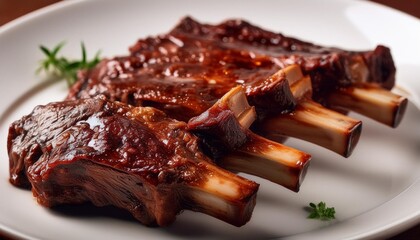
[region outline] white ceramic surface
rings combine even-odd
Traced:
[[[278,238],[301,239],[344,239],[368,237],[382,237],[408,227],[420,221],[420,180],[420,132],[419,128],[420,62],[420,24],[419,20],[391,9],[373,3],[361,1],[274,1],[230,1],[220,0],[204,1],[188,0],[166,1],[66,1],[29,14],[0,28],[0,152],[0,229],[20,237],[32,239],[251,239]],[[250,177],[261,184],[256,207],[251,221],[242,228],[237,228],[198,213],[184,211],[172,226],[165,228],[147,228],[120,213],[108,210],[83,208],[80,212],[73,208],[56,211],[49,210],[38,205],[29,191],[18,189],[8,183],[8,160],[6,146],[8,124],[28,113],[37,105],[62,99],[66,94],[65,82],[46,81],[44,77],[35,75],[35,70],[42,55],[38,48],[40,44],[52,47],[63,40],[67,42],[63,52],[67,56],[80,57],[80,41],[84,41],[91,54],[101,48],[103,57],[128,53],[127,48],[139,38],[168,31],[184,15],[189,15],[201,21],[215,23],[228,18],[242,18],[268,29],[322,44],[352,49],[369,49],[380,43],[391,47],[398,70],[397,81],[407,92],[411,101],[405,118],[398,129],[392,129],[355,114],[351,115],[365,121],[361,139],[352,156],[346,159],[314,145],[296,140],[287,140],[287,144],[313,154],[313,159],[309,171],[299,193],[291,192],[264,180]],[[307,212],[303,209],[308,203],[323,201],[337,209],[336,220],[332,222],[323,222],[306,219]]]

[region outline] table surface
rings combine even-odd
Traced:
[[[0,0],[0,26],[6,23],[27,13],[59,1],[60,0],[42,0],[38,1],[30,0],[18,0],[14,1],[10,0]],[[420,19],[420,2],[412,1],[390,0],[373,0],[373,1],[399,10],[414,16]],[[398,240],[415,239],[419,239],[420,233],[420,224],[415,226],[390,238],[390,240]],[[10,236],[5,236],[0,233],[0,239],[13,240]]]

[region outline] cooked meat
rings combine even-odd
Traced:
[[[92,70],[80,74],[78,83],[72,87],[66,101],[36,107],[32,113],[13,123],[9,129],[8,144],[10,167],[10,182],[16,186],[31,188],[39,203],[48,207],[60,204],[74,204],[90,202],[98,206],[113,205],[127,210],[143,224],[164,226],[171,223],[183,208],[205,213],[237,226],[245,224],[252,215],[258,184],[219,168],[198,148],[199,140],[190,131],[200,136],[213,156],[221,159],[220,164],[235,171],[245,169],[258,176],[268,175],[271,180],[297,191],[311,156],[296,150],[292,150],[260,137],[246,130],[253,120],[254,109],[247,104],[239,104],[232,109],[219,100],[235,86],[242,86],[251,105],[254,105],[260,120],[273,119],[285,113],[294,112],[296,106],[305,106],[295,95],[304,96],[311,84],[315,100],[327,105],[328,95],[341,89],[371,83],[390,89],[394,85],[395,69],[389,49],[380,45],[374,51],[357,52],[319,46],[258,28],[244,21],[230,20],[218,25],[201,24],[187,17],[181,23],[166,35],[140,40],[130,50],[132,55],[104,60]],[[329,147],[344,155],[349,154],[357,141],[360,128],[360,122],[345,118],[350,123],[344,127],[356,126],[355,136],[344,131],[327,136],[325,147],[336,141],[339,146]],[[296,84],[290,81],[282,69],[297,63],[311,79],[301,76]],[[306,114],[300,123],[292,114],[286,119],[300,126],[307,118]],[[226,160],[219,156],[233,150],[232,158]],[[262,141],[270,145],[269,149],[258,150]],[[265,163],[259,166],[251,166],[259,157]],[[266,174],[263,166],[270,166],[273,170]],[[285,150],[290,157],[278,157]],[[385,121],[396,124],[392,117]],[[177,120],[190,121],[188,125]],[[317,127],[310,127],[316,133]]]
[[[406,98],[388,91],[394,86],[396,70],[391,53],[389,48],[381,45],[370,51],[349,51],[337,48],[320,46],[276,33],[270,32],[240,20],[230,20],[218,25],[201,24],[189,18],[185,19],[167,35],[184,43],[192,39],[195,43],[213,41],[223,44],[226,49],[240,49],[244,55],[247,51],[256,56],[270,58],[282,68],[292,64],[300,65],[305,74],[310,74],[312,85],[313,99],[327,107],[337,108],[354,111],[392,127],[397,127],[403,117],[408,102]],[[131,48],[132,55],[142,56],[146,48],[143,40],[139,40],[137,44]],[[163,47],[156,43],[155,47]]]
[[[187,18],[181,24],[168,34],[139,40],[135,46],[131,48],[132,56],[118,57],[104,61],[95,69],[84,74],[71,90],[68,99],[87,98],[100,94],[104,94],[113,100],[119,100],[133,105],[152,106],[159,108],[174,118],[187,121],[192,117],[197,116],[210,107],[212,103],[233,87],[239,85],[243,86],[250,104],[256,107],[257,116],[261,120],[293,111],[298,101],[292,90],[295,83],[304,85],[303,91],[297,90],[297,94],[305,95],[306,89],[310,92],[311,86],[310,78],[299,77],[292,82],[283,69],[287,69],[278,58],[268,54],[268,50],[262,50],[256,46],[239,42],[234,42],[215,36],[223,33],[224,28],[216,26],[202,25]],[[324,129],[318,125],[310,131],[319,130],[316,135],[328,136],[325,140],[321,140],[323,146],[347,157],[357,142],[361,122],[346,118],[350,124],[339,128],[335,127]],[[298,132],[308,132],[304,127],[313,123],[300,122],[296,124],[303,127]],[[314,138],[300,133],[299,137],[313,142]],[[206,30],[193,26],[195,24],[203,28],[207,26]],[[333,139],[341,139],[336,143],[331,143]],[[295,136],[288,131],[288,136]]]
[[[190,209],[208,214],[237,226],[245,224],[250,218],[255,202],[257,184],[215,166],[198,148],[197,138],[186,130],[186,123],[170,119],[162,112],[156,109],[147,107],[133,107],[121,103],[108,101],[102,96],[94,98],[72,101],[58,102],[36,107],[32,113],[13,123],[9,128],[8,147],[10,163],[10,182],[19,187],[31,187],[34,195],[40,204],[48,207],[60,204],[74,204],[90,202],[98,206],[112,205],[128,210],[136,219],[145,224],[162,226],[171,223],[182,209]]]
[[[380,45],[371,51],[349,51],[337,48],[322,46],[285,36],[281,34],[268,31],[260,28],[242,20],[229,20],[217,25],[202,24],[188,17],[186,17],[167,35],[184,43],[186,39],[197,41],[214,41],[222,43],[224,47],[231,49],[238,49],[242,51],[247,51],[256,56],[272,57],[281,68],[293,64],[299,64],[302,68],[305,74],[309,74],[312,80],[314,99],[321,102],[329,92],[336,89],[364,82],[369,82],[378,84],[384,88],[390,89],[394,86],[396,69],[389,48]],[[143,40],[139,40],[130,50],[133,55],[141,55],[146,47]],[[150,44],[150,40],[146,42]]]
[[[104,94],[112,100],[117,100],[137,106],[152,106],[163,110],[172,117],[185,121],[204,112],[228,91],[238,85],[243,85],[250,104],[255,106],[259,117],[261,118],[269,114],[292,111],[296,104],[284,75],[276,73],[281,69],[271,58],[263,57],[255,57],[252,52],[245,52],[240,49],[226,49],[222,42],[208,41],[197,41],[193,38],[180,40],[169,35],[168,36],[146,39],[144,43],[146,49],[140,55],[134,56],[118,57],[103,61],[93,70],[83,75],[70,91],[68,99],[88,98],[100,94]]]
[[[136,105],[151,105],[164,110],[173,117],[185,120],[201,113],[235,85],[244,85],[251,105],[256,106],[259,117],[264,117],[267,113],[292,111],[296,104],[286,84],[274,75],[277,71],[291,64],[299,64],[307,75],[311,76],[314,99],[325,104],[325,97],[333,90],[354,85],[361,82],[375,82],[388,89],[394,85],[395,77],[395,68],[389,48],[378,46],[375,50],[362,52],[346,51],[336,48],[327,48],[264,30],[241,20],[230,20],[218,25],[201,24],[189,18],[185,18],[170,33],[160,36],[141,39],[131,49],[131,56],[115,58],[103,61],[97,68],[83,76],[69,94],[69,99],[91,97],[102,93],[113,99]],[[179,111],[184,113],[179,117]]]

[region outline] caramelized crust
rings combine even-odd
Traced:
[[[113,205],[127,210],[141,222],[147,225],[167,225],[174,221],[177,214],[183,209],[198,210],[238,226],[245,224],[251,216],[258,187],[255,183],[216,167],[198,148],[198,139],[186,130],[186,123],[170,119],[162,112],[156,109],[147,107],[133,107],[117,102],[109,102],[102,96],[95,98],[61,102],[36,107],[32,113],[15,122],[10,126],[8,142],[10,166],[10,182],[19,187],[31,187],[34,195],[40,204],[49,207],[60,204],[77,204],[89,201],[98,206]],[[220,204],[202,203],[196,192],[202,192],[205,196],[217,199]]]

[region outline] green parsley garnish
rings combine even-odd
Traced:
[[[310,212],[308,216],[308,218],[313,219],[319,219],[324,221],[329,220],[335,219],[335,212],[336,214],[334,207],[327,207],[325,202],[320,201],[317,205],[311,202],[309,205]]]
[[[85,47],[83,42],[81,43],[82,55],[82,60],[69,60],[64,57],[57,57],[58,53],[64,45],[64,42],[62,42],[52,49],[48,49],[48,48],[42,45],[40,47],[41,51],[45,54],[46,58],[41,61],[41,65],[36,72],[42,71],[42,70],[48,73],[56,75],[57,77],[65,79],[67,82],[69,87],[75,83],[77,79],[77,72],[80,70],[86,70],[92,68],[99,63],[100,59],[99,56],[101,51],[98,51],[93,59],[89,61],[87,59],[87,55]]]

